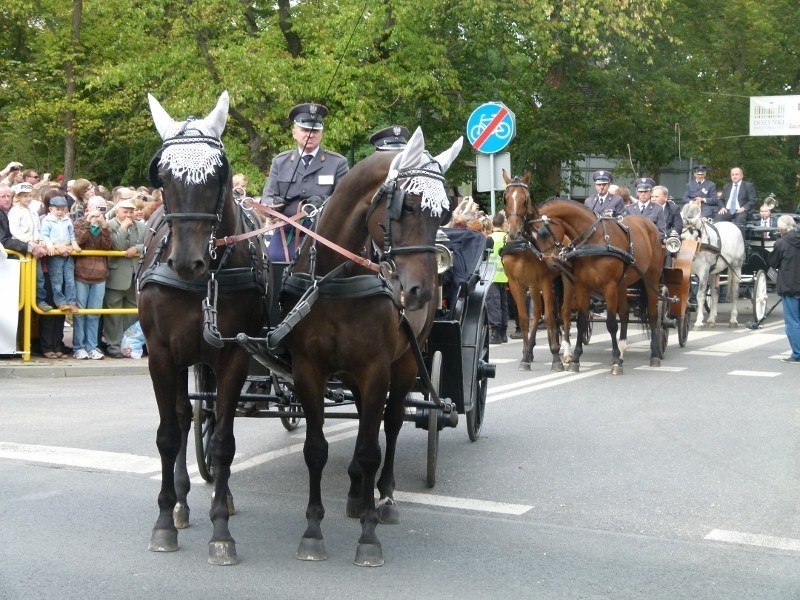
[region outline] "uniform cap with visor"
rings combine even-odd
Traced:
[[[328,114],[328,110],[324,105],[312,103],[298,104],[290,110],[288,117],[296,124],[304,128],[311,129],[320,130],[324,128],[323,120]]]

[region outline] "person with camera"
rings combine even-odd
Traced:
[[[23,181],[23,175],[21,171],[22,163],[14,161],[11,161],[4,169],[0,170],[0,183],[10,187]]]
[[[109,273],[107,256],[75,256],[75,275],[77,294],[77,304],[79,309],[102,309],[105,292],[106,280]],[[84,216],[74,223],[74,227],[76,240],[83,250],[110,250],[112,245],[111,231],[104,217],[107,208],[106,201],[100,196],[92,196],[87,202]],[[74,358],[78,360],[92,359],[97,360],[103,359],[105,355],[98,349],[100,314],[76,314],[73,318],[73,340]]]
[[[339,181],[348,171],[347,161],[342,155],[322,148],[323,120],[329,111],[324,105],[311,103],[297,105],[289,112],[289,119],[293,122],[292,135],[296,143],[296,148],[278,154],[271,163],[269,174],[262,194],[261,203],[288,216],[298,215],[305,204],[321,205],[325,198],[331,195]],[[290,262],[302,239],[292,225],[285,225],[277,229],[270,242],[268,250],[271,261]]]
[[[777,222],[778,231],[780,236],[768,257],[768,265],[778,271],[777,290],[782,299],[785,325],[785,332],[790,344],[791,352],[790,356],[782,359],[785,363],[800,364],[800,231],[791,215],[782,215]]]

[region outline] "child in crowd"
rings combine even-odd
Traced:
[[[33,185],[23,182],[13,186],[12,190],[15,194],[14,198],[15,204],[8,212],[9,228],[13,237],[34,247],[44,245],[40,232],[40,220],[39,215],[32,205],[33,193]],[[50,311],[53,307],[46,303],[45,286],[41,260],[36,263],[37,273],[36,302],[40,310],[44,312]]]
[[[41,234],[48,251],[48,266],[53,294],[53,299],[59,310],[77,312],[77,298],[74,274],[74,263],[70,255],[72,249],[78,253],[81,249],[76,240],[72,221],[68,214],[68,205],[66,199],[61,196],[56,196],[50,200],[49,214],[44,217],[41,227]]]

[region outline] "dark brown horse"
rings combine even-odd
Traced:
[[[555,313],[560,305],[565,347],[564,355],[565,361],[571,360],[572,353],[569,338],[571,311],[572,285],[568,278],[563,278],[563,291],[559,304],[554,294],[554,280],[561,275],[546,263],[539,248],[530,239],[530,225],[534,215],[529,188],[531,174],[528,170],[523,177],[511,178],[503,168],[502,174],[506,184],[504,195],[504,206],[508,224],[508,241],[503,252],[503,263],[510,290],[516,304],[523,338],[523,353],[518,369],[530,370],[539,322],[544,318],[547,327],[549,344],[552,356],[551,371],[563,371],[564,367],[560,358],[561,336]],[[529,319],[525,292],[530,294],[533,306],[533,321]]]
[[[619,220],[608,217],[600,217],[587,207],[574,201],[558,199],[542,205],[534,225],[535,235],[541,248],[553,248],[549,253],[568,263],[574,276],[575,296],[578,309],[577,339],[570,370],[578,371],[585,333],[587,329],[590,294],[596,290],[602,294],[607,304],[607,326],[612,342],[612,374],[622,374],[623,353],[626,347],[628,318],[628,288],[638,283],[642,289],[642,299],[646,299],[646,309],[650,333],[651,355],[650,366],[660,366],[661,355],[656,329],[660,318],[658,308],[661,276],[664,264],[664,250],[657,227],[647,217],[627,216]],[[617,342],[617,313],[620,319],[620,336]],[[564,244],[565,235],[571,241]]]
[[[351,481],[347,506],[347,516],[360,517],[362,529],[354,564],[377,567],[385,562],[375,530],[379,521],[398,522],[393,493],[395,487],[393,465],[396,442],[403,420],[405,397],[415,382],[418,370],[409,335],[421,343],[429,333],[434,312],[437,273],[434,249],[437,230],[450,210],[442,176],[461,149],[460,139],[446,152],[433,159],[425,152],[422,132],[418,129],[403,152],[376,153],[358,164],[348,173],[324,206],[315,233],[353,253],[362,255],[383,266],[381,275],[349,262],[342,255],[308,237],[303,246],[292,275],[284,284],[282,299],[284,310],[294,305],[304,287],[339,268],[331,286],[321,283],[318,300],[284,340],[291,355],[295,390],[304,410],[307,427],[304,456],[309,471],[310,489],[306,512],[307,526],[296,555],[305,561],[326,559],[321,526],[324,515],[320,481],[329,454],[323,431],[323,395],[329,377],[338,376],[353,392],[360,417],[354,454],[348,470]],[[374,490],[381,459],[379,432],[382,420],[385,424],[386,454],[378,485],[381,509],[376,509]],[[407,330],[402,323],[404,317],[411,326]]]
[[[225,91],[212,112],[204,119],[175,122],[153,97],[149,97],[154,123],[165,143],[151,164],[151,182],[163,190],[163,206],[150,218],[154,232],[149,235],[139,277],[139,318],[147,341],[150,371],[160,417],[156,440],[162,463],[162,484],[158,499],[159,513],[148,547],[154,551],[177,551],[177,529],[189,525],[189,510],[186,500],[190,485],[186,464],[186,445],[193,412],[188,397],[188,368],[193,365],[208,365],[216,376],[216,425],[210,446],[216,485],[209,515],[214,526],[207,559],[213,564],[235,564],[238,560],[234,541],[228,527],[228,482],[235,449],[233,422],[239,395],[248,372],[249,355],[236,343],[221,341],[246,331],[255,336],[260,331],[265,313],[262,252],[256,237],[233,245],[217,245],[217,241],[255,228],[257,222],[233,201],[230,169],[220,138],[227,120],[228,96]]]

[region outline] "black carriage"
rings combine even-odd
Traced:
[[[754,224],[747,224],[744,231],[746,256],[743,264],[741,282],[742,288],[749,297],[751,301],[753,312],[753,322],[760,323],[766,318],[769,291],[774,291],[775,282],[774,277],[770,277],[770,268],[768,264],[768,258],[771,253],[777,238],[777,228],[773,227]]]
[[[488,260],[485,237],[473,231],[458,229],[441,229],[437,238],[437,259],[439,266],[439,308],[426,344],[421,349],[421,363],[416,387],[406,401],[405,421],[427,431],[427,484],[432,487],[435,483],[440,430],[457,426],[460,414],[465,416],[468,437],[473,441],[478,440],[483,423],[489,378],[495,377],[495,366],[489,362],[489,330],[486,305],[486,294],[493,279],[495,267]],[[278,418],[287,431],[296,430],[304,416],[293,390],[290,357],[268,347],[269,335],[276,327],[264,327],[262,337],[256,338],[240,335],[238,340],[251,355],[249,374],[242,390],[236,412],[237,417]],[[214,480],[209,444],[215,428],[215,388],[208,369],[201,364],[195,367],[195,391],[188,394],[193,403],[195,452],[200,475],[209,482]],[[346,409],[354,404],[352,395],[339,380],[333,379],[328,382],[325,403],[325,418],[358,419],[358,412]],[[271,263],[270,283],[274,291],[286,284],[284,274],[288,263]],[[270,323],[283,327],[277,293],[273,295],[273,302],[269,312]]]

